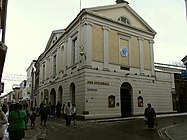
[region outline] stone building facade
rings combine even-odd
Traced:
[[[66,29],[53,31],[50,37],[44,52],[39,57],[37,61],[39,65],[39,86],[37,90],[38,104],[44,99],[49,103],[56,104],[58,100],[64,104],[69,100],[77,105],[78,113],[79,116],[85,119],[119,117],[137,115],[142,115],[147,104],[151,102],[157,113],[173,112],[172,97],[172,91],[175,87],[174,82],[174,74],[155,70],[154,63],[154,56],[153,45],[156,32],[132,9],[126,1],[122,1],[112,5],[102,6],[83,9],[69,25]]]

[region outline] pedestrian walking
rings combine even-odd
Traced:
[[[37,116],[39,115],[39,108],[36,104],[35,109]]]
[[[49,117],[51,118],[55,116],[55,105],[50,102],[49,103]]]
[[[2,112],[3,110],[4,114],[6,114],[8,110],[7,104],[3,103],[2,108]]]
[[[9,107],[9,113],[13,110],[15,110],[16,105],[15,107],[16,102],[15,99],[13,99],[10,104]]]
[[[65,116],[66,121],[66,125],[69,126],[70,126],[71,121],[72,117],[72,105],[70,101],[68,101],[64,108],[64,113],[66,117]]]
[[[40,109],[40,113],[39,114],[41,118],[41,124],[42,126],[44,122],[44,126],[46,126],[47,119],[49,114],[49,106],[47,106],[45,100],[42,104],[41,102]]]
[[[76,124],[76,119],[77,109],[75,104],[72,104],[72,120],[74,123],[75,126]]]
[[[148,103],[146,108],[144,112],[144,116],[145,116],[147,120],[147,124],[149,128],[154,128],[154,119],[156,118],[156,114],[154,108],[150,106],[152,105],[149,103]]]
[[[5,114],[0,107],[0,140],[2,140],[5,132],[5,128],[6,126],[5,125],[7,124],[8,120]]]
[[[27,116],[26,117],[25,125],[26,127],[27,128],[30,117],[30,114],[28,106],[27,109],[25,105],[24,107],[23,107],[25,111]]]
[[[56,111],[56,116],[59,118],[61,114],[62,103],[61,105],[60,101],[57,102]]]
[[[62,109],[62,114],[64,119],[66,119],[65,109],[65,105],[67,104],[63,104]]]
[[[22,108],[21,104],[17,103],[13,105],[15,106],[13,107],[11,112],[9,112],[8,120],[9,126],[8,125],[9,139],[12,140],[22,140],[23,137],[24,139],[25,135],[25,123],[27,115],[26,114],[25,110],[20,109]]]
[[[30,116],[31,124],[31,128],[35,128],[35,124],[36,116],[36,111],[35,110],[37,109],[33,108],[31,109],[32,111]]]

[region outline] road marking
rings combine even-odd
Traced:
[[[176,140],[174,138],[169,135],[167,130],[175,126],[176,125],[173,125],[169,126],[162,128],[158,130],[158,135],[164,140]]]
[[[45,130],[40,137],[40,139],[44,139],[46,135],[46,130]]]

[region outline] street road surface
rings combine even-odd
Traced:
[[[125,140],[161,140],[161,139],[158,134],[158,132],[161,128],[175,124],[177,124],[187,122],[186,116],[176,116],[174,117],[168,117],[158,118],[158,121],[159,125],[153,129],[148,129],[146,125],[143,123],[143,119],[142,118],[125,120],[104,122],[86,121],[77,121],[77,125],[65,126],[65,120],[61,119],[51,119],[46,127],[43,126],[42,129],[43,133],[42,137],[46,140],[99,140]]]

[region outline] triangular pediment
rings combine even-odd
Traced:
[[[62,29],[63,30],[56,30],[52,31],[51,35],[49,39],[46,47],[45,50],[47,50],[52,47],[54,43],[58,40],[61,35],[62,37],[62,34],[66,31]]]
[[[126,3],[122,3],[120,4],[111,5],[96,7],[90,8],[86,8],[86,11],[91,13],[96,14],[103,17],[110,19],[114,21],[119,22],[118,18],[119,19],[121,17],[126,17],[130,22],[131,23],[130,26],[134,28],[143,30],[149,32],[153,34],[157,34],[156,33],[141,17],[129,6],[130,5]]]

